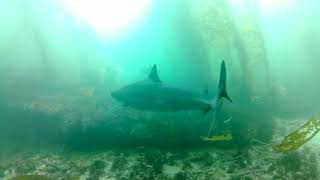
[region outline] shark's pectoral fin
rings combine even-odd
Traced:
[[[155,64],[152,69],[149,75],[149,79],[154,82],[161,82],[160,78],[159,78],[157,69],[157,65]]]

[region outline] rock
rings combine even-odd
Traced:
[[[154,150],[156,151],[150,150],[152,151],[146,151],[148,152],[144,153],[144,159],[147,164],[151,165],[155,173],[160,174],[161,174],[163,170],[163,166],[165,162],[166,158],[162,152]]]
[[[28,161],[21,162],[17,164],[16,172],[19,174],[26,174],[32,172],[36,170],[36,166],[35,162],[34,162],[30,160],[26,160]]]
[[[9,179],[10,180],[52,180],[52,179],[46,176],[38,175],[20,175],[22,176],[17,176],[13,178]]]
[[[180,173],[175,174],[174,179],[175,180],[186,180],[187,179],[187,175],[186,172],[182,171],[178,172]]]
[[[111,171],[115,171],[119,170],[117,171],[124,169],[126,164],[127,164],[127,161],[124,157],[120,156],[121,157],[117,157],[113,160],[111,168]]]
[[[184,162],[183,160],[182,169],[182,170],[189,171],[193,168],[190,162],[185,160]]]
[[[163,169],[164,169],[163,172],[165,174],[169,175],[170,177],[174,177],[174,175],[180,172],[182,168],[178,166],[173,166],[165,165]]]
[[[0,180],[2,176],[3,176],[5,172],[5,168],[1,166],[0,167]]]
[[[229,173],[233,173],[236,169],[236,165],[233,164],[229,166],[227,172]]]
[[[93,179],[99,179],[99,178],[104,172],[105,167],[106,169],[106,164],[105,162],[100,160],[96,160],[89,168],[90,174],[90,178]]]
[[[97,170],[99,169],[103,169],[106,168],[106,163],[105,162],[100,160],[96,160],[96,162],[95,160],[91,167]]]

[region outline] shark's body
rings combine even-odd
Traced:
[[[208,134],[208,138],[211,134],[211,133],[215,126],[217,112],[219,112],[222,105],[222,97],[226,98],[232,102],[227,93],[226,88],[226,71],[225,62],[223,61],[221,65],[219,85],[218,86],[217,94],[212,98],[205,94],[197,93],[186,90],[179,88],[173,86],[162,82],[159,78],[156,65],[153,67],[148,79],[131,84],[123,88],[112,93],[111,95],[116,99],[131,107],[142,110],[159,111],[169,111],[192,110],[201,110],[207,113],[212,111],[212,122]]]
[[[164,83],[153,82],[152,80],[145,80],[140,82],[135,83],[123,88],[120,90],[112,94],[115,98],[127,105],[134,108],[143,110],[162,111],[168,111],[191,110],[209,110],[211,106],[208,98],[204,95],[189,91],[178,88]]]
[[[222,62],[221,67],[220,78],[217,95],[213,98],[211,98],[206,94],[201,93],[197,93],[179,88],[173,86],[165,83],[161,81],[158,75],[156,64],[153,68],[150,74],[148,79],[131,84],[121,89],[116,91],[111,94],[114,98],[133,108],[144,110],[159,111],[169,111],[192,110],[201,110],[206,112],[215,111],[219,110],[221,106],[221,98],[224,97],[231,101],[226,91],[226,71],[225,64],[226,63]]]

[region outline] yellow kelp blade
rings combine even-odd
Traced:
[[[202,141],[208,141],[212,142],[219,141],[229,141],[233,139],[231,134],[226,134],[228,135],[223,135],[208,137],[201,137]]]
[[[320,130],[320,118],[312,117],[301,127],[284,138],[284,139],[281,144],[275,145],[273,146],[273,150],[277,151],[275,152],[279,152],[286,153],[295,150],[303,145],[315,136]]]

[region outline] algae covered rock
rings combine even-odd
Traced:
[[[91,166],[89,167],[90,177],[93,179],[99,179],[99,177],[103,175],[104,171],[104,170],[107,166],[105,162],[101,160],[95,160]]]
[[[126,158],[122,157],[124,156],[120,156],[115,158],[114,159],[112,163],[111,170],[111,171],[122,170],[123,170],[128,162],[127,162]]]
[[[30,160],[25,160],[27,161],[19,162],[17,165],[16,172],[20,174],[26,174],[32,172],[36,170],[36,163],[34,161]]]
[[[3,176],[3,175],[5,171],[5,167],[1,166],[0,167],[0,177]]]
[[[17,176],[13,178],[9,179],[12,180],[53,180],[49,177],[40,175],[20,175],[22,176]]]
[[[162,152],[160,151],[152,150],[144,153],[144,160],[147,164],[152,166],[153,170],[156,174],[161,174],[163,170],[163,166],[166,160],[166,158]]]
[[[175,173],[174,180],[186,180],[187,178],[187,173],[183,172],[185,171],[182,171],[178,172],[176,175]]]

